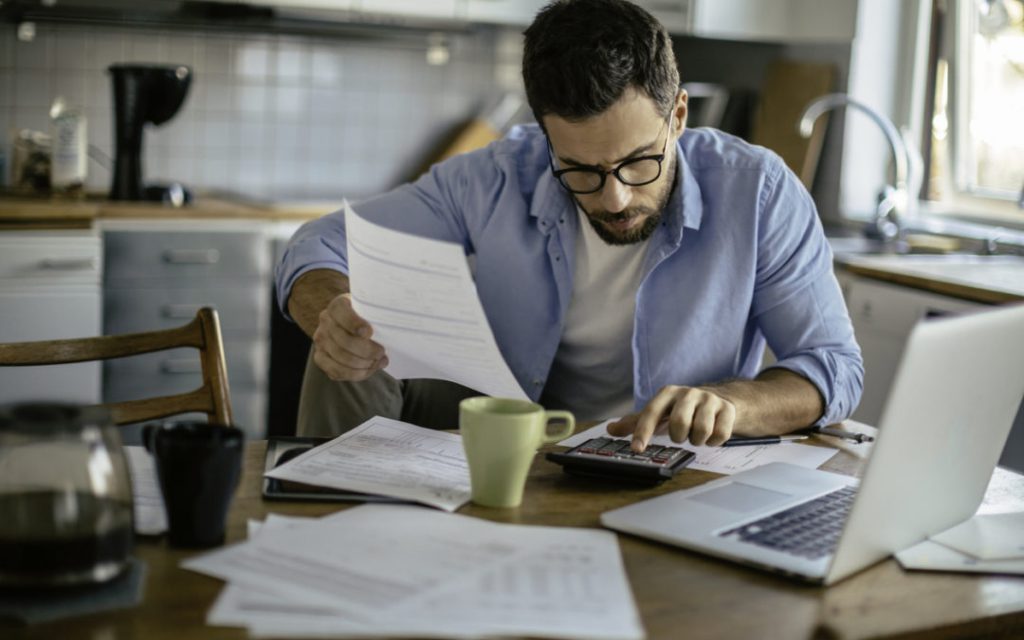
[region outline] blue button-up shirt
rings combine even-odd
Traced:
[[[635,406],[639,410],[665,385],[692,385],[757,376],[766,343],[778,359],[773,366],[797,372],[818,387],[826,408],[818,424],[837,422],[853,413],[862,391],[863,363],[832,267],[832,255],[809,194],[776,154],[712,129],[688,129],[679,140],[676,183],[659,226],[652,235],[637,293],[633,338]],[[439,163],[417,181],[355,205],[361,216],[390,228],[463,245],[472,263],[479,296],[503,356],[525,391],[534,401],[540,397],[560,341],[572,289],[577,217],[573,200],[551,175],[546,138],[536,125],[516,127],[507,137],[484,148]],[[292,239],[277,271],[278,298],[285,312],[289,290],[302,272],[325,267],[348,273],[343,212],[336,212],[305,224]]]

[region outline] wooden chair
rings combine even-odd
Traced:
[[[110,410],[114,423],[118,425],[146,421],[189,412],[205,412],[210,422],[227,425],[232,423],[228,381],[218,317],[214,309],[204,307],[199,309],[195,318],[184,326],[164,330],[122,335],[43,341],[0,344],[0,366],[28,366],[60,364],[109,359],[142,354],[184,347],[198,348],[202,367],[203,386],[189,393],[112,403],[103,406]]]

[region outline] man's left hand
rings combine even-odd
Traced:
[[[613,436],[633,435],[631,447],[634,452],[642,452],[655,434],[667,431],[674,442],[681,443],[688,439],[694,445],[719,446],[731,437],[736,422],[737,408],[733,402],[716,393],[713,388],[677,386],[670,385],[663,388],[640,413],[628,415],[607,427],[608,433]]]

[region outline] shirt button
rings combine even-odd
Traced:
[[[532,381],[534,386],[539,386],[542,384],[542,380],[538,379],[535,379]]]

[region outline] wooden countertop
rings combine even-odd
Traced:
[[[199,194],[193,204],[178,209],[157,203],[139,202],[113,202],[100,198],[77,199],[62,197],[41,197],[0,195],[0,224],[5,228],[31,226],[51,227],[64,225],[73,227],[87,225],[97,219],[241,219],[300,221],[313,219],[340,208],[340,202],[285,202],[272,204],[240,201],[229,197]]]
[[[1010,256],[936,255],[880,256],[845,257],[837,261],[843,268],[851,273],[971,301],[989,304],[1004,304],[1024,301],[1024,257]]]

